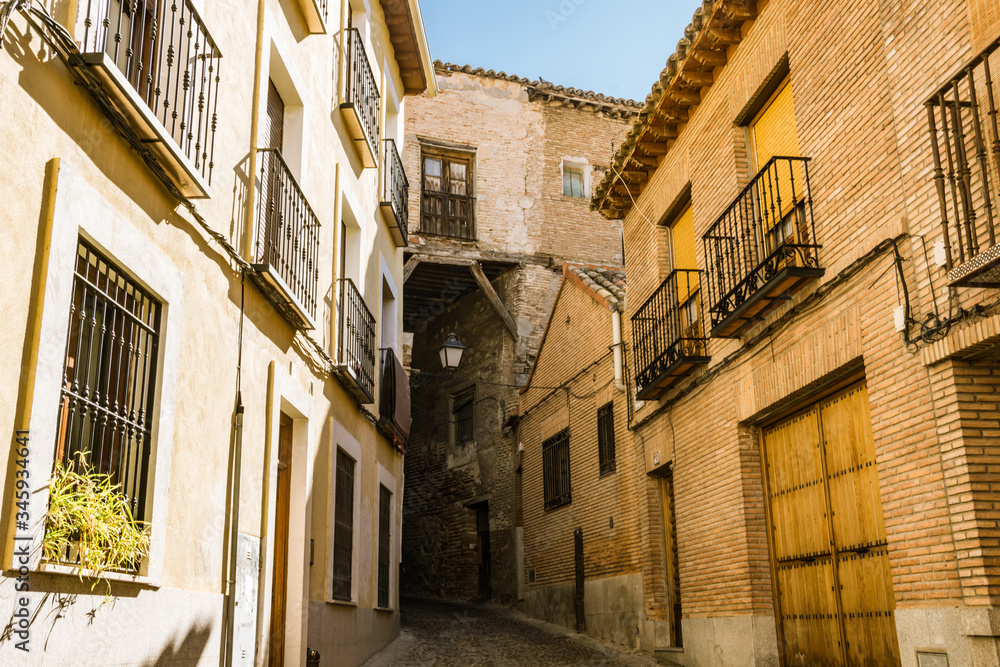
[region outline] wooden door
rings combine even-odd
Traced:
[[[875,667],[899,665],[893,598],[866,385],[862,383],[816,404],[801,413],[763,430],[763,441],[770,530],[769,536],[780,637],[785,665]]]
[[[676,537],[676,523],[674,511],[674,498],[672,472],[660,478],[662,517],[663,521],[662,526],[664,541],[665,573],[667,600],[667,608],[670,636],[670,645],[676,647],[683,647],[682,632],[682,610],[680,593],[679,562]]]
[[[273,667],[281,667],[284,663],[287,590],[289,517],[290,478],[292,446],[292,419],[281,413],[279,429],[275,523],[273,581],[272,589],[269,658],[269,664]]]

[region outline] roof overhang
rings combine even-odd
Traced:
[[[436,95],[437,88],[434,70],[420,7],[419,0],[380,0],[394,53],[406,95],[418,95],[426,92],[432,96]]]
[[[603,181],[595,188],[590,207],[610,219],[623,219],[635,204],[654,173],[676,141],[681,130],[688,120],[693,108],[700,104],[703,94],[713,83],[715,69],[727,64],[729,48],[741,42],[744,24],[756,18],[756,0],[722,0],[712,3],[707,2],[696,10],[692,21],[654,86],[635,122],[615,155]]]

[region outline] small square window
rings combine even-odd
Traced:
[[[578,167],[563,166],[563,194],[566,196],[583,198],[586,197],[585,191],[584,172],[582,168]]]

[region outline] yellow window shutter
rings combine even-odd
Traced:
[[[792,86],[791,80],[785,82],[771,102],[751,125],[751,131],[757,171],[761,171],[774,156],[800,157],[796,128]],[[796,204],[802,199],[804,192],[804,171],[801,162],[778,161],[760,181],[757,190],[761,205],[761,212],[765,218],[765,228],[769,231],[774,228],[781,219],[785,218]]]
[[[673,270],[682,269],[694,270],[698,268],[693,212],[690,204],[671,226],[671,235],[673,250]],[[690,294],[698,290],[698,279],[696,274],[677,274],[678,297],[680,305],[684,303]]]
[[[785,83],[773,100],[752,125],[751,129],[753,136],[757,170],[761,170],[774,155],[799,157],[799,148],[796,130],[792,86],[790,81]]]

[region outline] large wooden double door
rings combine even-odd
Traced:
[[[779,635],[785,665],[808,667],[838,666],[875,667],[899,665],[899,655],[895,627],[894,603],[866,384],[861,383],[813,405],[793,417],[762,430],[769,514],[770,542]]]

